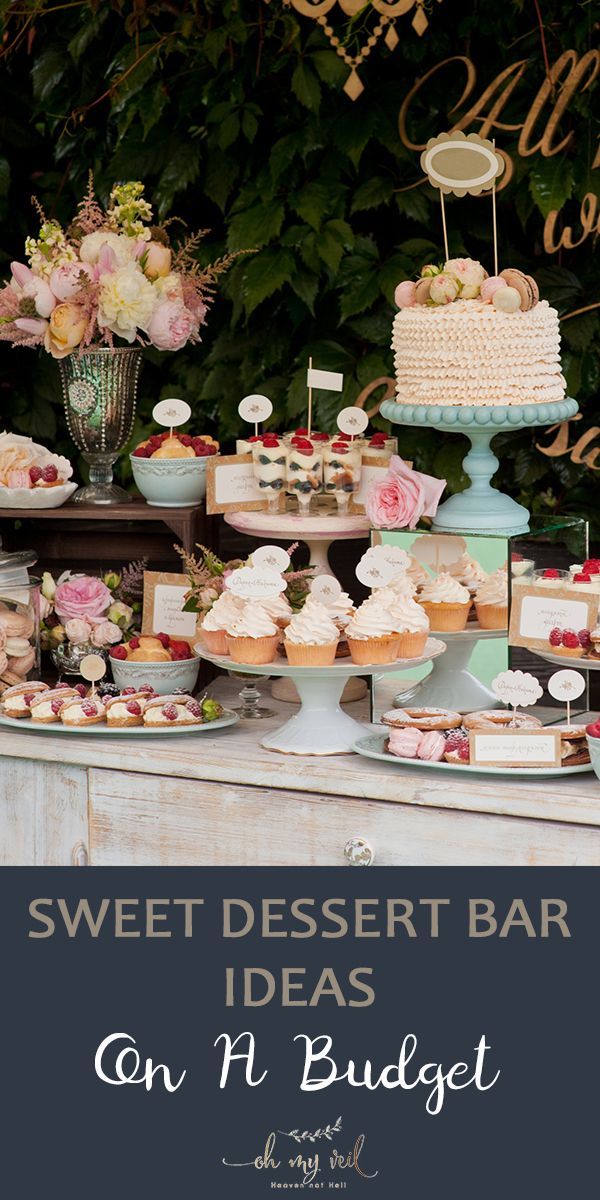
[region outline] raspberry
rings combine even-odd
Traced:
[[[81,709],[83,713],[86,717],[91,717],[96,716],[98,711],[97,706],[92,700],[88,699],[82,702]]]
[[[172,704],[167,705],[163,706],[162,711],[163,715],[170,721],[176,720],[178,715],[176,706]]]
[[[207,452],[208,456],[217,455],[219,451],[216,445],[209,443],[207,446]]]
[[[193,658],[192,652],[187,644],[181,644],[175,647],[171,646],[171,653],[172,661],[182,661]]]
[[[127,686],[129,687],[124,688],[122,692],[123,695],[130,695],[135,693],[138,689],[132,686]]]
[[[600,720],[593,723],[586,726],[586,732],[590,737],[595,738],[600,738]]]
[[[131,700],[126,703],[126,711],[132,715],[140,716],[142,711],[139,703],[135,700]]]
[[[578,632],[578,636],[579,644],[583,647],[588,649],[591,644],[591,640],[590,631],[586,629],[583,629]]]
[[[206,443],[200,443],[194,447],[195,457],[204,457],[208,456],[210,452],[209,445]]]
[[[133,452],[133,456],[141,458],[148,458],[149,455],[145,446],[138,446]]]
[[[573,582],[591,583],[591,576],[586,573],[578,573],[573,576]]]
[[[246,439],[249,443],[256,443],[262,441],[262,439],[261,435],[253,435]]]
[[[170,649],[171,640],[169,635],[163,632],[159,632],[156,636],[161,643],[164,649]]]
[[[562,639],[562,645],[566,648],[573,649],[578,648],[580,644],[578,634],[571,630],[567,630],[563,632]]]
[[[124,645],[120,644],[110,648],[109,653],[110,656],[116,659],[123,660],[127,660],[127,651]]]
[[[600,560],[596,559],[588,559],[583,565],[583,571],[587,574],[596,574],[600,573]]]
[[[63,689],[71,687],[68,683],[64,682],[60,682],[56,684],[56,689]]]
[[[190,700],[186,705],[187,710],[195,717],[200,718],[202,717],[202,710],[199,704],[194,700]]]
[[[134,650],[139,647],[139,638],[134,637],[129,640],[128,645],[129,649]]]
[[[138,692],[147,694],[148,695],[154,695],[154,689],[152,685],[144,684],[137,688]]]
[[[35,693],[28,693],[24,695],[24,703],[25,703],[28,708],[35,697]]]
[[[555,646],[560,646],[562,643],[562,631],[557,626],[551,630],[549,637],[550,645]]]
[[[51,710],[54,715],[59,715],[64,703],[60,698],[56,698],[51,701]]]
[[[386,434],[381,432],[372,435],[370,439],[370,445],[384,445],[386,440]]]
[[[86,685],[82,683],[75,685],[75,689],[81,698],[85,699],[87,694],[87,690]]]
[[[34,484],[38,482],[42,477],[42,469],[38,466],[32,466],[29,470],[29,475],[31,483]]]
[[[187,447],[192,445],[193,441],[192,437],[188,434],[182,434],[178,436],[179,440],[182,445]]]
[[[449,731],[446,737],[446,751],[458,751],[466,745],[468,749],[469,739],[467,732],[462,729],[454,729]]]
[[[307,437],[308,433],[308,428],[304,427],[301,427],[294,430],[295,436]]]
[[[44,482],[56,482],[58,479],[58,472],[56,467],[52,464],[49,464],[43,468],[41,476]]]
[[[152,435],[148,440],[147,445],[154,450],[159,449],[162,443],[162,438],[158,435]]]
[[[470,748],[468,743],[466,743],[457,748],[457,752],[460,760],[464,762],[469,763],[470,759]]]
[[[551,579],[559,578],[559,570],[552,568],[548,568],[543,571],[543,578],[553,578]]]

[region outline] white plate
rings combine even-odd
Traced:
[[[155,727],[141,726],[113,729],[101,724],[81,727],[67,726],[60,722],[49,724],[36,724],[29,718],[16,719],[0,714],[0,727],[6,727],[23,732],[55,734],[59,735],[102,736],[115,738],[128,737],[201,734],[211,730],[226,728],[238,722],[238,715],[231,710],[225,709],[222,716],[213,721],[200,725]]]
[[[563,656],[555,655],[538,650],[530,650],[529,652],[536,655],[544,660],[557,665],[566,669],[587,670],[595,671],[600,670],[600,659],[591,659],[583,657]]]
[[[78,485],[71,482],[48,488],[19,488],[13,489],[6,487],[0,487],[0,508],[5,508],[29,510],[54,509],[62,506],[76,490]]]
[[[565,776],[593,771],[591,764],[582,764],[569,767],[553,767],[547,768],[489,767],[450,763],[444,761],[436,762],[401,758],[390,753],[383,748],[389,734],[371,734],[358,739],[353,746],[354,751],[362,756],[393,764],[411,768],[460,772],[464,774],[480,774],[528,778],[551,777]]]

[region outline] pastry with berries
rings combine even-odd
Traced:
[[[39,692],[31,701],[29,707],[32,721],[37,724],[54,724],[59,722],[63,706],[69,700],[76,698],[82,698],[79,690],[66,685],[59,685],[55,689]]]
[[[111,658],[123,661],[151,663],[181,661],[194,658],[194,654],[188,642],[182,639],[176,639],[165,633],[160,633],[156,635],[143,635],[131,638],[128,642],[119,644],[110,648],[109,654]]]
[[[470,748],[469,733],[463,728],[451,729],[446,736],[446,741],[444,753],[444,758],[446,762],[460,765],[469,765],[470,761]]]
[[[550,631],[549,638],[550,649],[554,655],[565,657],[582,658],[590,646],[590,632],[586,630],[577,631],[568,629],[564,631],[556,627]]]
[[[190,695],[173,694],[151,698],[146,703],[143,714],[143,726],[165,728],[181,726],[200,725],[204,720],[201,703]]]
[[[219,443],[208,435],[194,436],[183,433],[172,433],[166,431],[156,434],[138,444],[132,453],[135,458],[156,459],[181,459],[212,456],[219,453]]]
[[[4,714],[9,717],[17,719],[27,718],[31,716],[30,707],[32,702],[39,694],[50,690],[46,683],[39,681],[27,681],[7,687],[2,694],[1,707]]]
[[[143,725],[143,716],[146,705],[151,697],[150,691],[137,691],[125,689],[123,693],[105,700],[106,712],[106,723],[109,728],[123,728],[139,726]]]
[[[85,698],[77,697],[65,701],[60,710],[60,720],[66,727],[84,727],[104,723],[106,712],[105,704],[97,694]]]

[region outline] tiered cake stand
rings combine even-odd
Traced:
[[[328,559],[329,545],[338,540],[368,539],[372,525],[365,514],[352,514],[339,516],[334,512],[304,516],[296,512],[285,512],[274,514],[266,512],[226,512],[224,520],[234,528],[247,535],[260,538],[281,540],[289,537],[293,541],[304,541],[308,546],[311,565],[315,566],[315,574],[333,574]]]
[[[435,429],[449,433],[464,433],[472,445],[463,462],[463,467],[472,483],[464,492],[452,496],[439,507],[432,527],[436,532],[487,534],[514,536],[528,532],[530,514],[527,509],[502,492],[491,486],[491,480],[500,465],[489,444],[496,434],[542,426],[570,419],[578,412],[576,400],[567,398],[561,402],[516,406],[485,406],[473,407],[400,404],[390,399],[381,405],[381,415],[392,422]]]
[[[443,637],[447,648],[443,656],[433,662],[430,674],[409,689],[396,695],[394,703],[400,708],[415,702],[426,707],[445,708],[455,712],[463,713],[498,707],[500,702],[494,693],[476,678],[469,669],[469,663],[476,645],[479,641],[507,637],[507,630],[482,630],[477,622],[468,624],[464,631],[451,633],[444,632],[434,636]]]
[[[210,655],[200,644],[195,647],[197,654],[222,670],[269,676],[273,675],[292,678],[300,696],[301,708],[293,717],[277,730],[263,737],[261,744],[264,748],[288,754],[324,756],[351,752],[355,741],[369,731],[368,727],[347,715],[340,706],[341,693],[347,680],[356,675],[379,675],[396,671],[400,667],[416,666],[436,658],[444,653],[445,643],[437,639],[429,638],[422,657],[412,660],[398,660],[393,663],[374,666],[361,666],[353,663],[350,658],[336,661],[332,666],[310,667],[291,666],[284,657],[266,665],[236,664],[228,657]]]

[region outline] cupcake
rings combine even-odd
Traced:
[[[202,620],[200,627],[200,634],[209,652],[218,655],[228,654],[226,631],[231,624],[242,612],[246,602],[226,589],[217,599]]]
[[[393,577],[388,586],[398,597],[403,597],[413,599],[417,591],[417,586],[410,574],[406,570]]]
[[[284,630],[289,624],[292,617],[292,610],[288,600],[283,593],[276,596],[264,598],[257,601],[270,618],[274,621],[277,627]]]
[[[472,597],[488,578],[488,574],[477,561],[471,558],[469,554],[465,551],[458,561],[454,563],[447,568],[449,574],[461,584],[469,590]]]
[[[477,591],[475,598],[475,603],[477,618],[482,629],[506,629],[508,622],[508,581],[506,573],[501,568],[490,575]]]
[[[442,572],[434,579],[429,580],[418,595],[418,602],[426,611],[432,629],[441,632],[459,632],[465,628],[471,606],[470,591],[446,572]]]
[[[356,610],[352,600],[346,592],[342,591],[327,607],[328,612],[340,630],[344,630],[355,613]]]
[[[395,623],[386,604],[380,600],[379,595],[375,592],[361,604],[345,631],[351,656],[354,662],[360,665],[380,664],[393,662],[397,657],[400,638],[395,629]]]
[[[429,619],[422,606],[409,596],[398,596],[390,586],[379,590],[378,599],[387,607],[394,625],[394,631],[400,636],[397,657],[401,659],[408,659],[420,657],[424,651],[429,633]]]
[[[424,586],[429,582],[431,577],[415,556],[410,556],[410,560],[406,572],[417,590]]]
[[[309,595],[302,609],[294,615],[286,630],[284,645],[289,664],[303,666],[322,666],[331,665],[335,661],[339,635],[339,629],[329,610],[321,602]]]
[[[267,614],[261,604],[252,604],[248,603],[227,628],[227,648],[233,662],[261,665],[273,662],[280,639],[280,632],[272,618]]]

